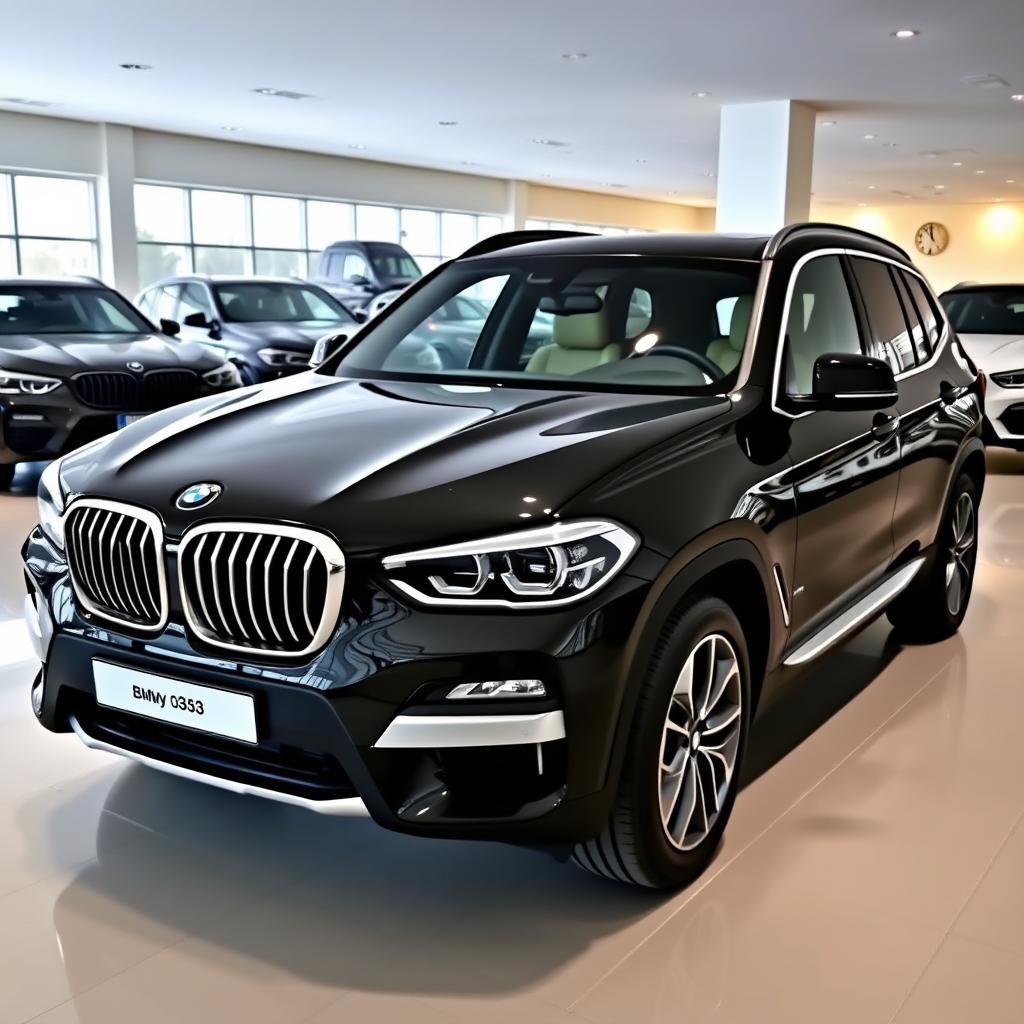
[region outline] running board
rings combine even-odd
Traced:
[[[881,610],[909,585],[925,561],[925,557],[921,556],[886,578],[875,588],[836,618],[832,620],[800,645],[784,659],[783,664],[787,666],[801,665],[817,657]]]

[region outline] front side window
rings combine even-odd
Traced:
[[[960,334],[1024,335],[1024,286],[997,286],[990,288],[980,288],[947,293],[941,300],[955,331]]]
[[[369,265],[365,258],[359,253],[347,253],[344,257],[342,265],[341,276],[343,281],[348,282],[352,282],[359,278],[368,280],[370,273]]]
[[[179,315],[182,320],[187,316],[201,313],[209,320],[213,320],[213,311],[207,294],[201,285],[193,283],[187,285],[182,289],[179,310]]]
[[[735,368],[725,369],[709,354],[718,338],[716,305],[724,297],[753,296],[760,268],[757,262],[626,257],[565,256],[470,260],[449,265],[385,316],[337,363],[327,364],[340,376],[462,377],[464,383],[494,383],[613,390],[624,389],[719,390]],[[472,311],[475,316],[452,318],[453,311]]]
[[[58,285],[27,285],[0,287],[0,335],[31,334],[59,334],[98,335],[147,333],[152,329],[128,303],[117,294],[102,288],[67,287]]]
[[[794,283],[786,328],[784,361],[786,393],[795,396],[811,395],[814,364],[820,356],[839,353],[861,354],[862,346],[853,304],[839,256],[822,256],[811,260],[801,268]]]
[[[328,294],[317,289],[297,284],[262,282],[240,282],[229,284],[218,284],[213,286],[225,320],[229,322],[298,322],[351,323],[352,319],[341,305]]]

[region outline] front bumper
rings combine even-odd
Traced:
[[[26,568],[44,663],[38,718],[51,731],[73,730],[90,746],[117,752],[143,763],[238,792],[253,793],[331,814],[357,795],[380,825],[413,834],[561,843],[597,834],[610,807],[609,768],[625,678],[624,646],[648,584],[624,574],[598,596],[602,602],[545,614],[438,614],[407,607],[368,583],[349,581],[350,597],[335,637],[313,660],[299,666],[235,661],[194,647],[174,614],[161,636],[142,640],[79,617],[63,562],[37,529],[25,545]],[[97,704],[93,677],[94,658],[149,673],[253,695],[259,739],[255,745],[207,735]],[[498,678],[542,678],[547,697],[454,702],[443,698],[458,683]]]
[[[993,445],[1020,449],[1024,449],[1024,388],[1004,388],[995,383],[990,376],[988,380],[985,398],[986,432],[986,440]]]

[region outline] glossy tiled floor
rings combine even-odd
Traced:
[[[21,596],[17,548],[33,517],[32,475],[19,478],[20,495],[0,497],[0,1023],[95,1024],[186,1022],[359,1022],[588,1022],[602,1024],[661,1022],[1019,1022],[1024,1020],[1024,662],[1018,642],[1024,621],[1024,456],[992,455],[974,602],[961,635],[939,646],[899,650],[889,643],[884,623],[872,626],[774,707],[750,754],[747,781],[718,859],[702,881],[672,899],[639,894],[583,875],[542,855],[500,846],[432,843],[380,832],[353,806],[351,817],[333,820],[175,780],[84,749],[72,737],[48,735],[32,723],[27,690],[35,668],[19,619]]]

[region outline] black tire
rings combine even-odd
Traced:
[[[732,810],[749,729],[751,687],[748,651],[740,624],[731,609],[716,597],[694,597],[662,633],[642,687],[631,728],[625,760],[610,818],[600,836],[577,844],[572,857],[579,866],[595,874],[637,886],[659,889],[678,889],[700,875],[712,859]],[[721,664],[733,655],[738,671],[738,686],[730,681],[728,706],[716,718],[721,722],[732,712],[734,696],[740,706],[731,774],[723,766],[721,777],[708,767],[715,759],[708,752],[700,759],[700,727],[690,730],[689,743],[680,742],[675,756],[682,759],[679,794],[683,794],[688,762],[690,783],[696,785],[692,814],[696,813],[702,780],[723,778],[724,792],[716,785],[713,794],[721,802],[704,837],[685,850],[686,825],[679,843],[669,838],[669,826],[663,822],[661,793],[670,775],[664,775],[663,742],[670,708],[679,711],[674,693],[681,673],[692,653],[697,660],[709,648],[707,666],[718,652],[724,655]],[[709,713],[702,723],[706,732],[721,733],[722,727],[713,725],[716,716]],[[703,775],[692,775],[699,761]],[[721,699],[726,699],[726,684],[722,684]],[[682,821],[669,812],[669,821]]]
[[[0,464],[0,491],[4,492],[9,490],[13,482],[16,470],[16,464]]]
[[[913,582],[887,609],[887,616],[901,641],[912,643],[938,642],[951,636],[959,629],[967,610],[972,590],[977,554],[978,520],[978,499],[976,485],[970,476],[961,473],[954,484],[934,548]],[[963,538],[958,536],[967,502],[970,510],[970,544],[965,549]],[[953,602],[947,580],[947,570],[951,563],[960,587],[958,599]]]

